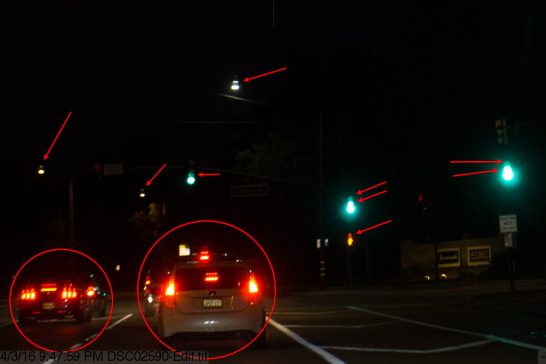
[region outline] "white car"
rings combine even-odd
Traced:
[[[200,334],[216,334],[204,336],[230,338],[232,333],[237,338],[252,339],[260,332],[265,322],[265,313],[260,285],[256,276],[240,259],[228,254],[210,254],[207,250],[200,253],[178,259],[173,263],[170,273],[161,293],[158,312],[159,335],[163,340],[168,342],[177,335]],[[253,344],[259,349],[265,347],[266,340],[265,329]]]

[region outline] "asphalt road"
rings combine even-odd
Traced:
[[[476,307],[465,304],[466,298],[479,287],[470,289],[345,291],[295,292],[279,295],[273,317],[267,331],[268,348],[264,350],[248,349],[219,361],[229,363],[343,363],[495,363],[538,363],[539,351],[546,351],[546,317],[524,312],[511,312],[493,307]],[[102,336],[84,350],[160,350],[160,345],[145,326],[132,296],[117,297],[113,316]],[[52,349],[67,349],[85,345],[105,325],[106,319],[97,318],[88,324],[81,325],[68,321],[41,322],[24,329],[25,334],[37,343]],[[0,350],[34,350],[35,348],[24,339],[10,322],[4,305],[0,310]],[[210,356],[222,355],[237,349],[243,343],[232,340],[175,343],[176,348],[183,352],[194,351],[197,359],[198,350],[206,350]],[[155,317],[148,322],[155,328]]]

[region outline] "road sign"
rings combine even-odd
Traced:
[[[269,196],[269,184],[254,184],[252,185],[247,185],[231,186],[231,197],[236,198],[244,197],[248,197]]]
[[[505,233],[504,235],[504,239],[505,247],[512,247],[513,245],[513,238],[512,233]]]
[[[502,233],[506,233],[517,232],[517,218],[516,214],[512,214],[510,215],[499,215],[499,220],[500,232]]]
[[[103,166],[103,175],[106,176],[110,176],[123,175],[124,173],[124,165],[121,163],[105,163]]]
[[[179,256],[189,256],[191,252],[190,251],[190,247],[185,244],[179,244]]]

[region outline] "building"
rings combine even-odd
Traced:
[[[476,276],[484,270],[490,265],[492,256],[505,249],[504,245],[498,237],[493,238],[471,239],[438,242],[434,244],[417,243],[412,241],[404,241],[400,243],[401,270],[405,279],[410,280],[427,280],[436,279],[436,269],[435,250],[436,252],[438,267],[438,278],[443,279],[455,279],[464,276],[468,277]]]

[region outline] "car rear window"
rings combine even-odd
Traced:
[[[175,274],[175,281],[177,286],[177,290],[192,290],[216,288],[219,289],[234,289],[243,287],[248,277],[247,271],[242,267],[194,267],[188,268],[178,269]]]

